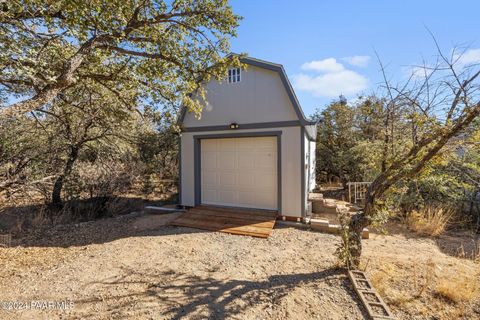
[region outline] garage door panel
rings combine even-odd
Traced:
[[[243,188],[253,188],[255,184],[255,174],[251,173],[247,173],[243,174],[238,174],[238,185]]]
[[[259,152],[255,155],[254,160],[255,158],[254,164],[255,168],[262,169],[270,170],[274,170],[277,166],[273,167],[271,165],[276,163],[276,157],[273,156],[273,152],[270,152],[264,153]]]
[[[237,153],[229,151],[231,152],[218,151],[217,154],[217,169],[222,171],[229,170],[234,170],[235,168],[235,160],[236,154]]]
[[[203,140],[201,146],[202,150],[202,154],[204,152],[212,151],[216,151],[217,149],[217,140],[215,139],[210,139],[208,140]]]
[[[264,189],[271,190],[277,185],[276,182],[275,175],[271,174],[260,173],[260,174],[254,176],[254,184],[259,190]]]
[[[216,190],[208,189],[206,188],[202,190],[202,202],[207,203],[213,203],[217,201],[217,194]]]
[[[207,170],[211,169],[216,170],[217,168],[217,152],[205,151],[202,150],[202,154],[201,158],[202,168]]]
[[[253,137],[251,138],[245,138],[237,139],[237,148],[238,150],[242,150],[243,152],[252,151],[275,151],[277,146],[272,144],[272,139],[276,139],[275,138],[269,137]]]
[[[236,182],[236,174],[234,173],[219,172],[218,175],[219,179],[218,182],[219,186],[235,186]]]
[[[246,207],[251,207],[256,205],[255,196],[255,192],[249,191],[239,191],[238,194],[239,205]]]
[[[209,139],[201,140],[201,175],[202,179],[201,183],[202,203],[268,209],[277,209],[277,137],[253,137],[251,138]]]
[[[265,138],[259,138],[257,143],[256,144],[256,150],[267,151],[276,151],[276,144],[271,144],[272,140],[268,137],[263,137]]]
[[[217,150],[228,151],[234,151],[236,150],[235,143],[235,139],[233,138],[228,138],[226,139],[212,139],[218,141],[217,146]]]
[[[216,180],[217,174],[215,171],[207,171],[202,173],[202,183],[207,186],[215,186],[217,183],[217,178]]]
[[[238,155],[238,165],[239,169],[254,169],[255,165],[254,160],[254,153],[252,152],[243,152]]]
[[[237,150],[241,150],[241,151],[245,152],[252,149],[252,138],[244,138],[240,139],[237,139],[236,144],[236,146]]]
[[[232,190],[233,191],[225,190],[221,190],[217,191],[218,196],[217,200],[218,204],[232,205],[236,203],[237,203],[237,192]]]

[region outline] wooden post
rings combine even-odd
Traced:
[[[348,197],[350,204],[351,202],[351,183],[349,182],[347,183],[348,187]]]
[[[355,203],[357,203],[357,184],[355,183],[354,187],[355,185],[355,193],[354,191],[355,197]]]

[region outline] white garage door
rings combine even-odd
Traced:
[[[201,200],[202,204],[233,206],[277,210],[277,137],[250,137],[247,138],[201,139]]]

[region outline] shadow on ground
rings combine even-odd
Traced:
[[[18,245],[24,247],[75,247],[106,243],[124,238],[148,236],[164,236],[182,234],[210,232],[205,230],[171,226],[168,224],[182,213],[156,214],[146,214],[142,212],[117,217],[73,224],[59,225],[48,227],[44,227],[27,234],[13,241],[13,245]]]
[[[140,236],[147,231],[149,232],[156,227],[164,226],[170,220],[167,214],[165,218],[156,216],[147,219],[143,218],[143,208],[147,205],[163,206],[171,203],[176,199],[158,200],[151,200],[140,197],[105,197],[71,201],[66,203],[60,208],[41,204],[0,207],[0,233],[10,233],[14,237],[13,245],[30,246],[44,246],[58,247],[81,246],[91,244],[108,242],[119,238],[133,236]]]
[[[100,282],[93,282],[85,286],[91,288],[99,288],[112,294],[106,297],[104,295],[76,302],[85,313],[85,317],[92,317],[96,314],[93,310],[101,304],[103,311],[107,317],[114,317],[118,319],[125,319],[135,316],[150,315],[170,319],[207,319],[243,318],[249,310],[262,318],[257,312],[267,312],[266,315],[277,312],[282,300],[292,290],[300,285],[319,285],[330,281],[344,289],[361,310],[366,319],[366,312],[359,302],[353,290],[347,277],[342,277],[344,270],[331,268],[319,272],[299,274],[274,275],[263,281],[239,280],[221,280],[211,277],[203,277],[190,275],[177,271],[150,270],[144,274],[133,269],[123,269],[124,277],[115,279],[106,279]],[[115,292],[126,292],[131,292],[127,294],[115,294]],[[317,314],[322,314],[322,310],[316,310]],[[311,297],[316,300],[321,297]],[[324,317],[330,317],[324,312]]]
[[[24,205],[18,205],[0,206],[0,231],[19,233],[26,230],[35,228],[42,224],[58,224],[76,222],[83,222],[127,214],[133,211],[141,210],[147,205],[163,206],[169,204],[176,203],[177,199],[175,195],[163,200],[157,199],[150,199],[137,196],[122,196],[94,197],[86,199],[77,199],[64,202],[61,206],[57,206],[39,203]]]

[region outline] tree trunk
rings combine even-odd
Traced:
[[[61,193],[62,191],[65,178],[72,172],[73,166],[78,157],[79,150],[80,149],[76,146],[71,147],[69,157],[66,163],[63,171],[57,178],[54,185],[52,192],[52,205],[56,206],[60,206],[62,203]]]
[[[351,217],[349,224],[348,241],[348,247],[350,252],[352,265],[348,267],[356,269],[359,267],[362,250],[362,233],[363,229],[369,226],[371,221],[370,217],[372,217],[374,213],[374,203],[375,199],[372,192],[369,187],[369,190],[366,196],[364,210],[358,213]]]

